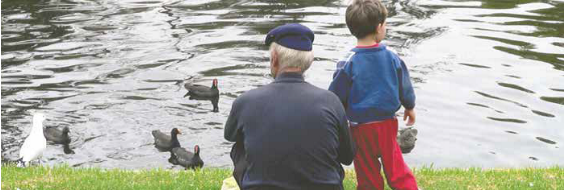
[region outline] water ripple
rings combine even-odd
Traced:
[[[307,81],[321,88],[327,88],[335,68],[335,63],[355,45],[355,39],[350,35],[345,23],[344,14],[348,2],[332,0],[307,1],[285,0],[201,0],[179,1],[131,0],[84,1],[80,0],[48,1],[2,1],[2,119],[2,158],[14,158],[30,126],[30,111],[42,110],[48,117],[47,125],[68,126],[76,139],[71,145],[77,154],[63,156],[59,150],[45,155],[49,164],[62,163],[78,166],[123,167],[127,168],[168,167],[165,154],[159,154],[151,145],[150,131],[157,129],[164,131],[176,127],[186,132],[181,138],[183,145],[201,144],[205,161],[211,166],[228,167],[231,163],[228,153],[232,144],[223,139],[222,128],[233,100],[243,93],[271,82],[268,48],[263,45],[264,35],[274,27],[287,23],[299,22],[311,28],[316,36],[314,47],[315,61],[305,76]],[[562,164],[564,156],[550,146],[564,140],[552,134],[560,133],[564,110],[564,87],[562,83],[564,67],[564,12],[564,3],[553,1],[517,1],[383,0],[389,11],[387,36],[383,43],[398,53],[408,66],[417,95],[418,125],[421,129],[417,150],[405,160],[415,166],[433,163],[439,167],[510,167],[526,165],[536,166]],[[210,103],[182,98],[186,92],[181,84],[191,76],[199,84],[209,86],[212,79],[218,79],[220,92],[219,113],[210,113]],[[529,143],[531,136],[544,143]],[[530,147],[516,153],[514,147]],[[492,160],[492,156],[506,159]]]

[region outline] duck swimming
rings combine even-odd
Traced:
[[[219,96],[218,83],[217,79],[213,79],[212,86],[210,87],[189,83],[187,83],[183,86],[189,91],[183,96],[185,97],[189,96],[190,101],[191,100],[209,100],[212,102],[213,108],[213,112],[218,112],[218,104]]]
[[[184,148],[178,147],[172,149],[171,153],[171,157],[169,158],[169,162],[175,165],[180,165],[186,168],[187,169],[192,169],[199,168],[203,167],[204,163],[202,159],[200,157],[200,150],[198,145],[195,145],[194,148],[194,153],[193,153],[189,151]]]
[[[152,133],[154,140],[155,147],[161,151],[171,151],[173,148],[180,147],[180,144],[177,137],[178,134],[183,134],[177,128],[173,128],[170,133],[170,136],[158,130],[153,130]]]
[[[47,127],[43,132],[46,139],[47,140],[52,142],[55,144],[62,144],[64,149],[64,153],[67,154],[74,154],[74,151],[70,148],[69,144],[71,143],[71,138],[69,137],[69,133],[70,131],[68,127],[64,127],[63,130],[53,127]]]
[[[53,127],[47,127],[43,132],[46,139],[56,144],[68,144],[72,141],[71,140],[68,134],[70,131],[68,127],[64,127],[63,130]]]

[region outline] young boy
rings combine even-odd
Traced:
[[[408,119],[407,125],[412,126],[415,121],[415,96],[406,65],[396,54],[387,49],[385,45],[379,44],[385,36],[387,11],[379,0],[356,0],[346,9],[346,23],[350,31],[357,39],[357,46],[353,48],[344,61],[340,61],[329,89],[338,96],[346,109],[348,119],[351,126],[352,135],[357,147],[357,153],[354,159],[354,163],[358,184],[357,189],[384,189],[384,183],[380,173],[381,167],[377,157],[381,158],[388,184],[393,189],[418,189],[415,178],[403,159],[401,151],[396,141],[398,122],[395,115],[402,105],[405,107],[404,120]]]

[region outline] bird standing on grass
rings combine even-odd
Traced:
[[[411,128],[407,128],[399,130],[397,138],[397,142],[400,147],[401,150],[403,154],[409,153],[411,152],[415,145],[415,142],[417,139],[418,130],[414,128],[410,127]]]
[[[194,145],[194,153],[191,152],[182,147],[173,148],[171,152],[171,157],[169,158],[169,162],[175,165],[180,165],[186,168],[187,169],[192,169],[199,168],[203,167],[204,163],[200,156],[200,150],[198,145]]]
[[[213,112],[218,112],[218,104],[219,96],[218,83],[217,79],[213,79],[212,85],[211,88],[209,87],[195,84],[187,83],[183,86],[189,91],[183,96],[185,97],[189,96],[190,101],[191,100],[209,100],[212,102],[213,106]]]
[[[45,119],[44,113],[35,113],[33,116],[33,125],[30,133],[24,142],[20,149],[18,163],[18,167],[25,167],[29,165],[30,161],[37,159],[43,156],[43,152],[45,151],[46,147],[46,141],[45,137],[43,133],[43,124],[42,124]]]

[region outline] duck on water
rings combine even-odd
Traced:
[[[170,133],[170,136],[158,130],[154,130],[153,129],[152,134],[154,138],[154,142],[155,146],[158,150],[162,152],[171,151],[173,148],[180,147],[180,144],[177,137],[178,134],[183,134],[177,128],[173,128]]]
[[[183,96],[185,97],[189,96],[190,101],[191,100],[209,100],[212,102],[213,108],[213,112],[218,112],[218,104],[219,96],[218,83],[217,79],[213,79],[212,86],[210,87],[205,86],[196,84],[188,83],[187,83],[183,86],[189,91]]]
[[[64,153],[67,154],[74,154],[74,152],[70,147],[71,139],[69,135],[70,131],[68,127],[65,127],[61,130],[55,127],[47,127],[43,132],[46,139],[51,142],[55,144],[62,144],[64,149]]]

